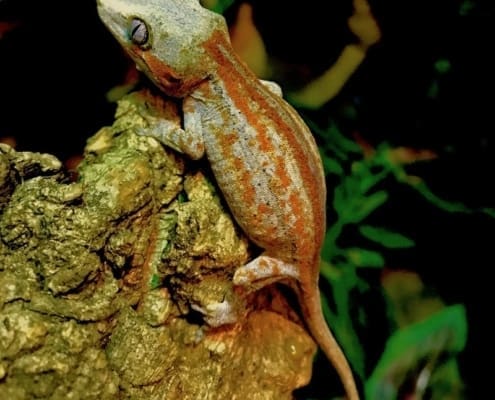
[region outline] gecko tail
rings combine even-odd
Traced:
[[[317,343],[335,369],[341,381],[347,396],[347,400],[359,400],[360,398],[352,371],[347,359],[327,324],[323,316],[321,306],[319,288],[314,295],[307,295],[312,292],[307,290],[301,285],[298,291],[301,298],[300,302],[307,326],[313,338]]]

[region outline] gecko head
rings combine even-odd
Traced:
[[[212,61],[205,50],[206,43],[212,36],[220,34],[227,37],[227,30],[225,22],[222,16],[214,13],[202,7],[198,0],[97,0],[98,10],[101,19],[106,26],[137,64],[138,69],[145,73],[160,89],[170,96],[181,97],[186,95],[200,83],[209,78],[213,67]]]

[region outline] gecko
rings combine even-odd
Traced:
[[[232,49],[224,17],[202,7],[198,0],[97,0],[98,13],[104,24],[151,82],[166,96],[178,99],[181,103],[181,125],[174,126],[168,121],[157,119],[147,129],[146,135],[154,136],[164,144],[194,159],[207,158],[216,181],[234,218],[247,237],[262,250],[261,254],[235,271],[232,282],[237,286],[254,289],[276,281],[288,281],[296,293],[305,323],[310,333],[337,371],[349,400],[358,400],[359,396],[351,369],[343,352],[326,323],[322,312],[318,285],[320,254],[325,231],[326,211],[326,187],[322,163],[314,137],[298,113],[284,100],[274,84],[260,81]]]

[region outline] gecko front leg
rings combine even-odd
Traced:
[[[169,99],[164,99],[148,94],[144,94],[145,98],[138,102],[138,110],[144,122],[141,130],[137,132],[140,135],[153,137],[163,144],[195,160],[202,158],[205,152],[205,148],[201,126],[201,119],[200,115],[196,110],[193,99],[189,96],[183,99],[182,106],[182,122],[177,104]]]

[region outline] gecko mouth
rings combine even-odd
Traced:
[[[174,69],[168,66],[158,58],[148,51],[134,48],[131,52],[134,59],[144,73],[158,86],[166,93],[172,96],[177,95],[183,86],[184,80]]]
[[[134,60],[136,64],[136,68],[141,72],[153,83],[158,87],[165,93],[171,96],[176,96],[178,92],[179,92],[183,85],[183,79],[171,73],[161,70],[156,70],[152,68],[147,61],[149,61],[143,55],[139,55],[134,52],[130,52],[130,54]]]
[[[160,76],[158,79],[161,85],[162,86],[168,88],[175,88],[181,86],[182,82],[182,79],[174,77],[175,76]]]

